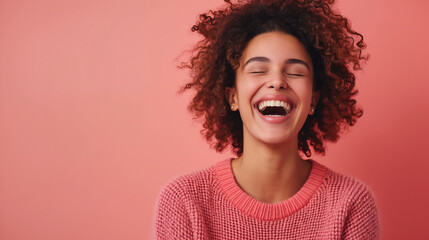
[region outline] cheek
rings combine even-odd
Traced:
[[[305,80],[307,81],[299,82],[295,83],[294,86],[292,86],[295,92],[299,97],[301,101],[306,102],[311,102],[312,97],[313,93],[313,86],[311,81],[309,80]]]
[[[238,99],[239,103],[245,104],[250,103],[252,99],[256,93],[258,89],[258,85],[259,86],[257,81],[253,81],[250,79],[246,79],[249,81],[245,81],[243,78],[244,81],[239,83],[237,87]]]

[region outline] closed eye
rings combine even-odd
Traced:
[[[264,71],[253,71],[249,73],[253,74],[262,74],[267,72]]]
[[[305,75],[301,74],[289,73],[285,73],[290,76],[294,76],[301,77]]]

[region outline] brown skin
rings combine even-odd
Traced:
[[[200,33],[203,39],[194,46],[193,53],[188,62],[181,64],[182,68],[191,69],[191,80],[183,87],[182,91],[194,89],[196,93],[188,108],[196,119],[202,120],[203,128],[202,133],[213,148],[220,152],[229,147],[239,157],[231,163],[237,182],[243,190],[256,199],[268,203],[278,202],[289,198],[300,189],[308,177],[310,170],[309,162],[301,160],[299,152],[311,157],[312,150],[317,153],[325,154],[325,142],[336,142],[339,138],[341,131],[355,124],[358,118],[362,116],[362,111],[356,104],[354,97],[356,95],[354,70],[358,70],[362,61],[367,59],[362,50],[366,47],[361,34],[352,30],[347,19],[332,10],[333,0],[294,1],[280,0],[254,0],[240,1],[224,0],[229,4],[226,8],[201,14],[192,31]],[[269,59],[270,78],[259,78],[247,76],[244,66],[244,56],[250,41],[263,34],[273,32],[288,33],[296,38],[305,47],[307,56],[300,56],[311,68],[304,79],[306,88],[301,88],[290,78],[281,78],[281,67],[289,69],[283,62],[270,54]],[[276,125],[263,123],[251,106],[270,89],[276,94],[284,94],[295,101],[297,108],[292,118],[281,124]],[[243,84],[243,79],[249,80],[260,79],[264,84],[259,86]],[[283,53],[289,51],[277,51]]]
[[[236,1],[224,0],[229,4],[226,8],[201,14],[199,19],[191,30],[200,33],[203,39],[194,46],[192,55],[189,60],[181,65],[182,68],[189,68],[191,72],[191,80],[183,87],[181,91],[194,90],[196,94],[190,103],[188,108],[195,118],[201,120],[203,127],[201,132],[214,149],[220,152],[229,148],[238,156],[242,155],[244,142],[243,135],[242,120],[238,112],[232,111],[225,95],[225,88],[232,88],[235,84],[236,71],[240,65],[240,59],[245,48],[250,40],[262,33],[277,31],[287,32],[299,39],[305,46],[311,57],[313,65],[314,88],[319,92],[319,99],[314,114],[308,117],[298,135],[298,150],[309,158],[312,152],[325,154],[325,142],[336,142],[339,138],[341,132],[356,123],[357,119],[362,116],[362,111],[356,104],[354,97],[356,95],[354,70],[358,70],[362,61],[367,59],[362,50],[366,47],[361,34],[351,29],[348,20],[331,9],[334,0],[295,1],[277,0],[258,0]]]
[[[258,35],[250,41],[243,52],[239,67],[236,73],[236,84],[231,88],[226,88],[226,93],[234,111],[238,110],[243,121],[243,153],[239,158],[232,160],[232,167],[237,182],[244,191],[257,200],[268,203],[280,202],[293,196],[302,186],[308,177],[311,167],[310,162],[302,160],[298,152],[298,134],[308,116],[314,114],[311,110],[317,104],[318,92],[313,90],[313,68],[310,57],[303,44],[296,38],[283,32],[276,31]],[[261,98],[274,95],[287,97],[295,104],[294,110],[288,114],[288,119],[279,123],[266,122],[255,106]],[[291,59],[297,59],[306,64],[286,62]],[[264,61],[255,61],[245,64],[250,59],[257,59],[262,57]]]

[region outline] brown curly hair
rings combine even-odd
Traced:
[[[183,62],[180,67],[190,69],[191,81],[182,88],[181,92],[191,89],[197,91],[188,108],[195,118],[202,120],[203,128],[201,132],[214,149],[220,152],[230,145],[237,156],[241,155],[243,151],[243,134],[242,121],[238,112],[231,111],[225,95],[225,88],[234,86],[235,72],[239,65],[239,59],[248,42],[257,35],[268,32],[281,31],[292,35],[303,43],[311,57],[314,68],[314,90],[320,92],[320,97],[316,107],[317,111],[312,115],[308,116],[298,135],[298,149],[309,158],[311,154],[310,145],[316,153],[325,154],[325,141],[336,142],[342,130],[354,125],[363,112],[356,104],[354,97],[358,92],[355,88],[355,76],[353,71],[361,69],[361,61],[368,59],[362,52],[366,45],[361,34],[351,29],[348,19],[331,9],[334,0],[255,0],[232,2],[232,0],[223,0],[228,4],[226,8],[201,14],[196,24],[192,27],[192,31],[200,33],[204,38],[193,47],[192,55],[187,62]]]

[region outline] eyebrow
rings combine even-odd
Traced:
[[[288,59],[288,60],[284,62],[287,64],[302,64],[308,68],[306,69],[310,69],[309,65],[303,60],[299,59],[291,58],[292,59]]]
[[[253,62],[267,62],[269,63],[270,61],[271,60],[265,57],[252,57],[254,58],[250,58],[249,61],[248,59],[244,65],[245,66],[250,63]]]
[[[258,57],[260,56],[251,58],[245,62],[244,67],[248,64],[252,62],[270,62],[270,59],[266,57]],[[304,61],[300,59],[291,58],[287,60],[286,59],[285,64],[301,64],[305,66],[309,69],[310,69],[309,65]]]

